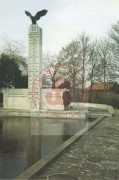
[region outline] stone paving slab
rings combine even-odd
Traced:
[[[67,180],[72,178],[72,180],[74,179],[81,180],[119,180],[119,115],[116,115],[112,117],[106,117],[89,131],[86,133],[66,150],[62,152],[63,153],[41,171],[39,172],[33,177],[30,179],[51,180]]]

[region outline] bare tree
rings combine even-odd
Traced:
[[[62,64],[62,67],[64,67],[64,71],[63,73],[66,78],[67,75],[68,79],[70,79],[73,91],[73,101],[77,100],[76,99],[75,95],[76,93],[76,88],[80,82],[79,83],[77,79],[79,76],[79,72],[81,71],[82,67],[82,65],[79,59],[80,58],[79,53],[79,42],[75,40],[73,40],[73,41],[61,49],[60,53],[59,54],[59,58]]]
[[[110,81],[110,73],[111,61],[111,57],[110,46],[109,42],[105,39],[104,40],[99,42],[98,44],[97,59],[98,60],[97,65],[97,75],[95,79],[100,82],[103,82],[104,84],[104,97],[106,100],[107,96],[107,90],[108,92],[107,86],[107,82]]]
[[[55,83],[58,78],[60,78],[60,75],[61,63],[56,54],[52,55],[49,53],[48,53],[44,55],[43,60],[43,75],[44,79],[50,78],[50,79],[52,82],[52,88],[55,88]]]
[[[82,98],[84,101],[84,98],[83,95],[84,97],[85,87],[86,89],[85,85],[87,78],[88,64],[89,64],[90,56],[90,44],[91,44],[89,36],[84,33],[83,33],[79,36],[78,37],[79,47],[80,61],[82,65],[82,74],[81,72],[82,76]]]
[[[119,20],[116,24],[112,25],[112,26],[109,32],[109,40],[110,44],[111,56],[112,62],[110,72],[110,77],[113,79],[118,79],[119,77]]]
[[[70,80],[72,85],[73,95],[73,99],[75,102],[77,97],[75,96],[76,92],[76,88],[82,86],[82,99],[83,101],[83,96],[85,87],[86,75],[86,67],[88,63],[89,59],[89,50],[90,38],[83,33],[84,34],[79,35],[74,41],[73,39],[71,43],[70,43],[61,49],[59,56],[60,60],[61,58],[62,66],[64,66],[66,70],[65,71],[65,77],[66,75],[68,76]]]
[[[89,62],[89,68],[88,75],[88,79],[90,82],[90,95],[89,93],[90,97],[89,97],[91,102],[93,102],[93,96],[92,91],[93,83],[94,83],[99,70],[98,67],[99,67],[98,62],[98,52],[97,54],[98,50],[98,44],[97,41],[93,42],[90,46],[89,59],[90,57]]]

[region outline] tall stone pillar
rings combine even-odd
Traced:
[[[33,24],[29,27],[28,40],[29,45],[28,43],[29,50],[28,55],[29,53],[28,68],[28,88],[30,103],[30,109],[33,110],[37,109],[41,109],[41,89],[42,83],[41,85],[42,79],[42,45],[42,30],[37,24],[33,25]]]

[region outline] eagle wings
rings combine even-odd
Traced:
[[[41,17],[46,15],[48,11],[49,10],[44,9],[42,10],[37,12],[35,16],[32,16],[32,14],[30,12],[26,11],[25,12],[26,15],[29,16],[32,22],[32,24],[36,24],[36,21],[40,19]]]

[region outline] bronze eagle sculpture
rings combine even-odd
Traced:
[[[26,15],[29,16],[32,22],[32,24],[38,24],[35,22],[41,18],[41,17],[46,15],[48,11],[49,10],[44,9],[42,10],[37,12],[35,16],[32,16],[32,14],[30,12],[26,11],[25,12]]]

